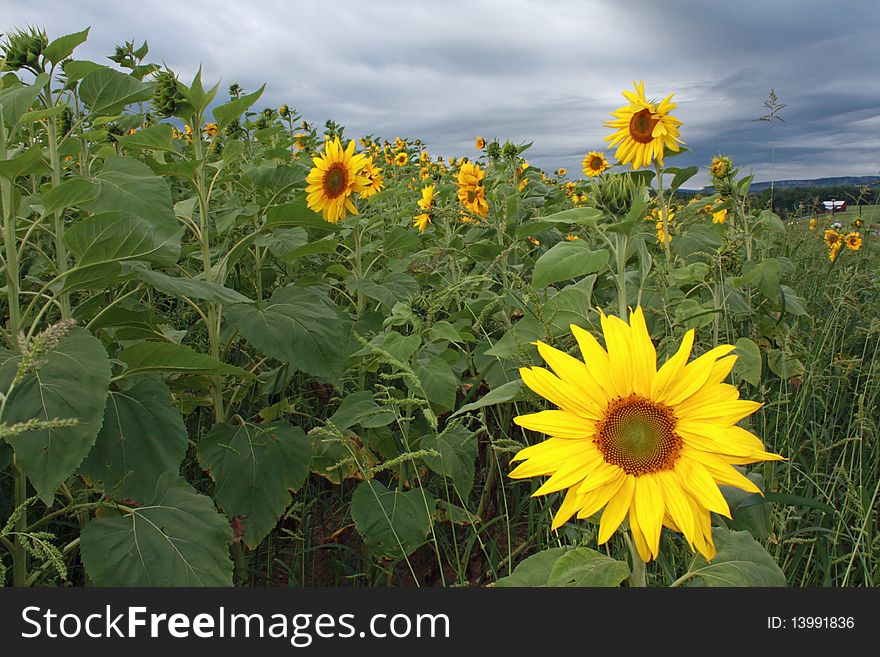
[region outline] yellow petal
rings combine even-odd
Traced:
[[[659,370],[653,384],[651,398],[657,400],[665,399],[669,387],[679,380],[689,357],[693,345],[695,333],[693,329],[687,331],[677,352],[670,358],[669,358]]]
[[[554,517],[551,526],[551,530],[555,530],[564,525],[579,508],[582,497],[577,494],[576,489],[570,488],[567,492],[561,505]]]
[[[539,353],[560,379],[577,390],[579,394],[580,410],[583,416],[598,420],[603,416],[604,409],[607,404],[607,396],[591,375],[589,369],[583,362],[540,341],[536,343]]]
[[[544,433],[557,438],[584,439],[591,439],[595,432],[596,422],[589,420],[570,412],[561,410],[546,410],[540,412],[514,417],[514,423],[526,429]]]
[[[724,356],[735,348],[733,345],[721,345],[712,349],[685,366],[681,376],[667,387],[666,393],[661,400],[668,405],[675,405],[683,401],[701,389],[708,379],[717,359]]]
[[[652,473],[636,478],[636,484],[633,499],[633,507],[638,518],[638,522],[642,530],[651,553],[656,557],[659,553],[659,544],[665,508],[662,492]]]
[[[622,478],[622,483],[618,492],[609,500],[601,517],[598,539],[598,543],[601,545],[608,541],[621,524],[629,510],[632,498],[636,485],[636,478],[629,476]]]
[[[729,518],[731,517],[729,508],[715,481],[702,464],[695,460],[682,456],[676,463],[675,471],[678,475],[679,482],[700,505],[709,510]]]
[[[651,393],[654,378],[656,374],[656,352],[646,325],[643,312],[640,306],[630,313],[631,357],[633,368],[633,388],[635,393],[647,398]]]

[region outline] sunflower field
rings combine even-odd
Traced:
[[[876,218],[872,210],[837,227],[822,216],[785,221],[749,196],[750,179],[723,153],[706,163],[713,193],[688,199],[676,193],[699,169],[674,165],[688,141],[670,89],[659,102],[638,82],[608,114],[584,119],[606,124],[607,144],[583,144],[583,171],[545,171],[528,163],[528,145],[475,134],[473,150],[443,159],[415,138],[347,134],[344,125],[308,121],[291,106],[262,108],[260,89],[222,88],[197,74],[190,80],[149,61],[147,44],[118,46],[109,66],[75,57],[89,30],[52,39],[38,29],[6,33],[0,46],[0,194],[2,205],[0,396],[0,584],[10,586],[868,586],[880,584],[878,402],[880,395],[880,307]]]

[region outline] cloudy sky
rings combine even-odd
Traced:
[[[268,88],[256,109],[286,103],[314,123],[331,118],[347,126],[347,136],[421,137],[433,154],[474,156],[475,135],[535,143],[526,156],[548,170],[563,166],[577,173],[585,151],[603,148],[608,113],[624,103],[619,92],[644,79],[648,96],[660,99],[673,92],[688,152],[675,160],[675,165],[706,164],[714,153],[726,152],[759,180],[769,179],[771,127],[758,120],[771,87],[787,106],[780,112],[785,122],[776,126],[776,179],[880,174],[880,14],[875,1],[789,0],[479,0],[432,2],[378,0],[305,2],[155,1],[124,2],[47,0],[32,3],[0,0],[0,32],[28,24],[43,26],[51,38],[92,26],[90,40],[76,51],[76,57],[105,63],[117,43],[149,41],[149,61],[165,63],[187,82],[201,63],[206,81],[237,82],[250,91],[267,81]],[[688,187],[706,183],[705,167]]]

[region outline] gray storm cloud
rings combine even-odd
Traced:
[[[582,154],[604,146],[607,114],[625,102],[619,92],[644,79],[649,98],[674,94],[688,152],[675,160],[675,165],[706,164],[714,153],[725,152],[761,180],[770,177],[769,124],[755,121],[771,87],[787,105],[776,133],[776,178],[877,174],[880,148],[880,50],[880,14],[871,2],[834,3],[798,0],[711,3],[692,0],[615,2],[611,0],[566,1],[368,2],[164,2],[44,1],[36,5],[0,0],[1,32],[29,24],[43,26],[52,37],[92,26],[90,40],[76,52],[78,57],[106,63],[117,42],[148,40],[151,61],[163,62],[187,79],[201,63],[207,81],[237,82],[249,90],[269,82],[260,106],[287,103],[313,123],[330,118],[347,125],[347,134],[420,137],[436,155],[472,155],[475,135],[535,143],[526,156],[539,167],[579,172]],[[690,187],[708,181],[703,170]]]

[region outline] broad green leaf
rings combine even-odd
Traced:
[[[187,450],[187,432],[180,412],[173,404],[168,386],[157,378],[143,377],[126,390],[111,390],[108,397],[102,426],[94,446],[80,467],[81,472],[108,495],[116,499],[133,499],[143,502],[150,498],[155,488],[156,481],[163,472],[177,472]]]
[[[88,74],[107,67],[101,64],[86,60],[69,60],[62,63],[62,68],[68,81],[67,86],[70,87]]]
[[[461,500],[468,500],[474,481],[477,452],[477,435],[456,423],[447,427],[439,436],[429,435],[422,438],[419,445],[420,449],[429,449],[438,451],[441,456],[424,456],[423,459],[430,469],[438,474],[450,477]]]
[[[709,266],[704,262],[697,262],[670,270],[670,274],[676,286],[682,286],[700,282],[707,279],[709,272]]]
[[[173,132],[171,124],[159,123],[158,124],[150,125],[131,134],[118,137],[117,141],[123,148],[141,150],[154,150],[165,151],[173,153],[178,153],[179,149],[172,136]]]
[[[413,335],[405,336],[395,331],[390,331],[381,337],[381,348],[397,360],[403,362],[407,362],[418,349],[421,344],[421,338],[417,335]]]
[[[722,244],[722,229],[712,225],[697,224],[689,226],[680,234],[674,234],[671,244],[672,251],[684,258],[692,257],[696,254],[701,253],[713,254]]]
[[[330,233],[335,233],[341,230],[340,226],[326,221],[309,208],[308,208],[304,198],[293,202],[272,207],[266,214],[266,227],[303,227],[311,233],[323,234]]]
[[[687,573],[677,580],[689,586],[725,587],[783,587],[787,585],[785,576],[772,556],[746,531],[733,531],[720,527],[712,527],[712,536],[717,552],[710,564],[702,555],[697,555]]]
[[[363,278],[359,279],[352,277],[347,282],[347,287],[350,293],[359,292],[372,299],[379,301],[390,309],[399,301],[408,301],[418,293],[419,287],[417,282],[410,276],[401,272],[392,272],[383,277],[380,282],[370,278]]]
[[[199,462],[215,483],[213,496],[228,518],[242,517],[245,543],[253,550],[275,526],[279,518],[291,501],[290,491],[299,489],[307,477],[312,454],[312,444],[301,429],[285,422],[276,422],[260,425],[243,422],[235,426],[223,423],[215,424],[199,443],[198,454]]]
[[[547,586],[556,587],[618,587],[630,574],[630,568],[626,563],[609,557],[597,551],[584,547],[571,550],[560,556],[553,565],[547,581]]]
[[[129,513],[120,517],[92,519],[81,532],[81,548],[83,564],[92,582],[98,586],[157,587],[176,586],[231,586],[233,569],[228,546],[232,538],[232,530],[227,519],[217,511],[211,499],[198,493],[176,473],[168,472],[158,478],[154,493],[145,506],[131,509]]]
[[[676,190],[683,184],[697,173],[699,167],[695,166],[691,166],[684,168],[670,167],[665,170],[666,173],[673,173],[674,176],[669,188],[674,192]]]
[[[791,354],[779,349],[771,349],[767,351],[769,369],[780,378],[785,379],[802,376],[805,371],[805,366],[800,360]]]
[[[519,320],[498,340],[485,353],[490,356],[506,359],[512,359],[518,356],[521,351],[534,351],[534,347],[530,344],[536,340],[545,338],[544,327],[536,320],[530,317],[526,317]]]
[[[133,77],[105,67],[86,74],[79,86],[79,92],[81,100],[91,111],[94,116],[113,116],[122,112],[125,107],[133,103],[151,100],[156,83],[147,83],[140,81]]]
[[[762,363],[762,358],[758,345],[748,338],[739,338],[735,343],[737,359],[734,368],[734,372],[742,379],[755,386],[759,385],[761,379]]]
[[[123,349],[116,357],[127,366],[123,376],[155,372],[172,374],[231,375],[243,378],[251,378],[251,374],[241,368],[223,363],[213,356],[197,352],[188,346],[166,342],[142,342]]]
[[[42,156],[42,150],[39,145],[35,145],[22,153],[10,159],[0,160],[0,175],[14,183],[17,178],[21,176],[28,175],[41,171],[44,167]]]
[[[364,473],[368,471],[380,461],[364,443],[360,437],[347,430],[343,430],[341,439],[335,437],[315,436],[311,437],[314,453],[310,466],[311,471],[333,483],[338,485],[345,479],[364,479]]]
[[[463,342],[463,338],[456,328],[446,320],[442,320],[433,324],[429,330],[429,337],[430,341],[447,341],[455,343]]]
[[[537,218],[538,221],[556,224],[576,224],[593,226],[602,218],[602,212],[594,208],[587,207],[569,209]]]
[[[723,518],[729,529],[749,531],[757,540],[765,540],[769,535],[771,530],[770,507],[765,503],[765,499],[761,494],[748,492],[736,487],[720,484],[719,488],[728,504],[731,514],[731,518]],[[757,486],[763,490],[764,482],[762,474],[749,472],[744,474]]]
[[[13,448],[18,462],[43,501],[50,507],[56,490],[77,468],[93,446],[102,424],[111,372],[110,363],[103,345],[85,329],[75,327],[51,350],[40,357],[44,364],[34,373],[27,374],[14,388],[7,401],[4,415],[0,420],[8,425],[34,420],[72,419],[78,422],[73,426],[49,429],[34,429],[5,439]],[[0,348],[0,389],[6,391],[14,378],[21,356]]]
[[[571,548],[558,547],[544,550],[528,557],[518,564],[511,575],[498,579],[492,586],[499,587],[546,587],[555,563]]]
[[[100,192],[94,200],[84,208],[95,213],[114,211],[121,211],[141,217],[163,231],[169,232],[178,230],[178,222],[174,214],[172,201],[167,181],[155,175],[150,167],[132,158],[123,156],[112,156],[106,160],[103,170],[94,179],[100,186]]]
[[[271,234],[259,236],[255,242],[259,246],[264,246],[269,248],[270,253],[274,256],[283,260],[291,260],[290,255],[303,247],[309,242],[307,233],[305,229],[301,227],[294,227],[292,228],[281,228],[274,230]]]
[[[456,393],[460,384],[458,377],[447,362],[439,356],[434,356],[426,361],[416,364],[414,370],[421,383],[421,387],[429,401],[447,410],[452,410],[455,405]]]
[[[335,380],[345,368],[347,342],[344,338],[344,325],[338,314],[334,305],[325,292],[312,287],[301,288],[289,286],[275,289],[268,303],[244,304],[232,305],[225,310],[224,317],[228,325],[237,330],[252,345],[266,355],[287,363],[302,371],[326,380]]]
[[[423,489],[416,489],[403,492],[388,489],[381,483],[375,480],[368,480],[361,483],[355,490],[351,499],[351,515],[357,529],[368,547],[376,556],[402,559],[413,552],[424,543],[430,530],[431,522],[429,510],[433,510],[435,502],[432,496]]]
[[[730,280],[737,284],[755,285],[768,299],[775,300],[779,293],[780,277],[783,265],[780,261],[774,258],[766,258],[759,262],[744,262],[742,269],[743,275]]]
[[[59,185],[48,189],[42,195],[43,204],[47,213],[53,213],[60,210],[89,203],[95,199],[100,191],[100,187],[89,179],[81,177],[70,177]]]
[[[180,252],[180,241],[185,228],[167,225],[158,226],[143,218],[121,212],[108,212],[90,216],[78,222],[65,231],[63,240],[77,260],[76,268],[72,270],[65,282],[67,289],[90,288],[102,289],[112,286],[122,271],[121,262],[133,260],[145,260],[161,266],[171,265],[178,259]]]
[[[808,314],[805,302],[792,288],[786,285],[780,285],[779,289],[780,293],[781,308],[787,313],[797,316],[804,316]]]
[[[576,283],[567,286],[555,294],[543,306],[543,316],[552,323],[558,334],[570,334],[570,324],[575,324],[582,327],[589,326],[598,315],[592,302],[593,290],[597,278],[595,274],[584,277]]]
[[[170,295],[210,301],[219,304],[227,304],[248,303],[252,301],[245,296],[234,290],[223,286],[217,283],[191,278],[182,278],[170,276],[161,272],[147,269],[140,266],[134,268],[135,275],[155,289]]]
[[[32,85],[19,85],[0,90],[0,109],[3,115],[3,121],[11,128],[17,126],[22,116],[29,111],[39,95],[43,87],[49,80],[49,74],[43,73],[36,77]]]
[[[533,287],[541,288],[556,282],[576,278],[601,271],[608,262],[609,254],[607,250],[591,250],[584,241],[579,240],[572,242],[560,242],[542,255],[535,264],[532,280]]]
[[[393,421],[397,416],[395,412],[376,403],[370,391],[359,391],[345,396],[339,407],[329,420],[336,428],[343,430],[355,425],[360,425],[366,428],[385,426]]]
[[[266,85],[264,84],[255,92],[240,97],[222,105],[217,106],[213,110],[213,115],[216,122],[221,130],[228,125],[234,120],[238,118],[258,100],[262,94]]]
[[[86,41],[90,28],[86,28],[85,30],[60,37],[54,40],[47,46],[43,52],[44,57],[54,65],[69,57],[77,46]]]
[[[450,418],[471,411],[487,406],[514,401],[519,401],[525,399],[525,391],[521,380],[514,380],[490,391],[485,395],[476,401],[463,406],[450,416]]]

